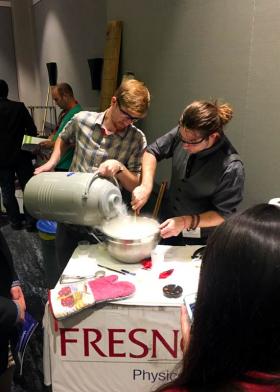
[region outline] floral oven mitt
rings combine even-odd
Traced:
[[[123,281],[118,281],[118,275],[112,275],[110,276],[103,277],[93,280],[83,280],[75,283],[63,284],[58,283],[55,288],[49,291],[49,301],[54,317],[59,320],[70,316],[88,307],[93,306],[98,303],[121,299],[131,296],[135,291],[135,286],[131,282]]]

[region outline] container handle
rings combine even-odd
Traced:
[[[115,183],[115,184],[120,191],[120,188],[117,178],[114,176],[112,176],[112,178]]]
[[[98,177],[100,177],[98,172],[96,171],[93,176],[88,182],[85,189],[84,193],[82,195],[82,199],[87,199],[88,197],[90,188],[94,180]],[[120,188],[119,184],[115,176],[110,177],[113,181],[117,187],[119,190]]]
[[[98,177],[98,173],[96,171],[93,176],[88,182],[85,189],[84,193],[82,195],[82,199],[87,199],[89,194],[89,190],[94,180]]]

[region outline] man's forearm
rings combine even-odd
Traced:
[[[201,213],[200,216],[200,222],[199,226],[203,228],[204,227],[211,227],[219,225],[224,222],[224,218],[218,213],[215,211],[206,211],[208,212]]]
[[[156,158],[152,154],[145,152],[142,159],[142,174],[141,178],[142,178],[141,184],[145,186],[151,192],[153,187],[153,183],[157,164]],[[136,173],[130,172],[124,165],[121,171],[117,174],[117,178],[125,189],[131,192],[139,185],[140,179],[140,175]]]
[[[218,213],[215,211],[206,211],[206,212],[199,214],[199,222],[196,227],[204,228],[217,226],[224,222],[224,218]],[[182,220],[183,228],[191,228],[192,223],[196,223],[192,221],[191,215],[181,216]]]
[[[224,218],[221,215],[214,211],[208,211],[200,214],[179,216],[170,218],[163,222],[160,226],[160,233],[163,238],[168,238],[174,236],[176,236],[185,229],[189,230],[193,230],[197,228],[213,227],[219,225],[224,222]]]
[[[157,161],[154,155],[148,152],[145,152],[143,156],[142,163],[142,177],[141,184],[147,188],[150,192],[152,191],[155,174],[157,165]]]
[[[65,153],[69,147],[60,137],[58,137],[55,143],[53,152],[48,162],[53,168],[57,165],[61,158]]]
[[[117,179],[120,183],[127,191],[132,192],[137,185],[138,187],[140,180],[140,175],[136,173],[131,172],[124,166],[122,166],[119,173],[115,174]]]

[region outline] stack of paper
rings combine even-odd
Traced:
[[[33,152],[36,148],[37,150],[37,145],[41,142],[47,140],[44,138],[36,137],[28,135],[24,135],[24,136],[21,149],[25,151],[28,151]]]

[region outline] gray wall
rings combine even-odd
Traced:
[[[247,174],[247,180],[246,203],[251,204],[261,200],[266,200],[274,196],[280,196],[279,184],[280,174],[279,156],[280,140],[279,126],[280,122],[279,100],[280,86],[279,72],[280,68],[280,2],[276,0],[265,1],[257,1],[253,10],[253,15],[250,53],[248,57],[248,68],[247,87],[246,92],[247,96],[245,110],[243,117],[243,128],[242,151],[246,164]]]
[[[175,125],[184,106],[195,99],[203,99],[219,98],[227,101],[233,105],[235,115],[227,130],[228,135],[242,156],[246,167],[246,191],[243,207],[280,195],[278,180],[280,176],[280,167],[278,160],[280,141],[278,126],[280,119],[280,112],[278,108],[280,56],[280,2],[276,0],[185,0],[142,0],[140,6],[133,8],[130,0],[107,0],[107,19],[120,19],[124,21],[123,51],[123,66],[125,70],[131,70],[146,81],[152,92],[153,99],[150,113],[144,125],[149,141]],[[164,161],[159,167],[157,181],[166,178],[169,166]]]
[[[0,5],[0,63],[0,79],[6,80],[9,85],[10,92],[9,96],[13,99],[17,100],[18,98],[17,71],[16,73],[16,62],[14,44],[13,32],[12,25],[12,15],[10,7],[2,6],[0,2]]]
[[[86,108],[99,106],[99,95],[97,91],[91,90],[90,73],[87,61],[88,58],[103,57],[103,51],[105,39],[106,25],[106,2],[102,0],[83,0],[78,2],[75,0],[42,0],[34,6],[35,33],[37,44],[37,52],[39,71],[42,90],[42,101],[44,102],[47,93],[48,85],[48,77],[46,65],[47,62],[56,62],[58,69],[58,81],[64,81],[70,83],[79,102]]]
[[[279,195],[278,179],[280,175],[280,166],[277,159],[280,142],[278,127],[280,116],[278,104],[280,53],[280,0],[181,0],[89,0],[41,0],[33,7],[39,76],[42,93],[42,104],[47,84],[46,62],[54,61],[58,62],[59,78],[72,84],[79,100],[86,107],[98,106],[98,94],[90,89],[90,80],[87,58],[102,56],[107,20],[123,20],[122,61],[122,71],[133,71],[137,77],[145,81],[152,93],[152,105],[147,119],[141,124],[150,142],[176,124],[185,105],[195,99],[219,98],[231,103],[234,109],[234,118],[227,128],[227,133],[244,160],[247,174],[244,207]],[[159,166],[157,182],[168,176],[169,165],[165,161]]]
[[[41,94],[40,83],[38,75],[38,64],[35,44],[33,11],[32,4],[32,0],[11,0],[12,8],[12,15],[15,49],[17,64],[17,74],[19,95],[21,100],[27,105],[35,105],[40,99]]]

